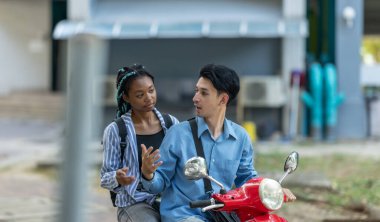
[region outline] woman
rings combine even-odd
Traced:
[[[121,140],[117,123],[113,122],[106,127],[103,137],[103,145],[104,151],[101,172],[101,186],[117,194],[114,205],[118,207],[117,216],[119,222],[146,221],[160,221],[160,217],[158,211],[152,205],[155,199],[155,195],[149,193],[144,190],[140,182],[141,175],[140,171],[141,167],[141,143],[153,150],[158,149],[167,130],[164,119],[169,119],[174,125],[179,121],[173,116],[166,114],[166,117],[155,108],[157,96],[154,84],[154,79],[152,75],[140,65],[132,65],[134,66],[121,68],[118,72],[116,84],[117,90],[117,102],[118,108],[117,117],[122,119],[126,127],[126,144],[123,158],[121,158],[122,151],[120,145]]]

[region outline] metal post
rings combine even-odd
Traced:
[[[64,157],[62,167],[61,197],[62,203],[59,217],[59,221],[81,222],[86,220],[84,212],[87,198],[88,178],[89,165],[88,156],[90,156],[90,141],[93,134],[93,126],[98,124],[92,123],[93,115],[100,113],[93,107],[93,100],[97,99],[94,92],[101,92],[102,88],[94,88],[94,81],[98,79],[100,75],[104,74],[107,61],[108,48],[105,41],[91,35],[79,35],[68,40],[68,70],[67,93],[66,122],[65,135],[66,137],[65,144],[62,150]]]
[[[282,38],[282,78],[284,83],[285,89],[285,94],[290,96],[290,87],[288,86],[291,78],[291,72],[294,70],[304,70],[305,68],[304,60],[305,56],[305,37],[307,34],[307,29],[306,24],[300,26],[298,35],[295,36],[287,35]],[[306,21],[305,15],[306,7],[306,0],[282,0],[283,14],[285,21],[295,19],[302,20]],[[289,101],[287,101],[283,109],[282,116],[282,128],[285,136],[290,134],[290,125],[291,105]]]

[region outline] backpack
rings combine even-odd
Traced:
[[[126,139],[127,135],[127,131],[126,126],[124,120],[120,117],[113,121],[117,124],[117,125],[119,132],[120,141],[121,155],[120,164],[122,167],[122,163],[126,146],[127,146]],[[165,126],[168,130],[173,124],[171,117],[168,114],[164,113],[166,114],[162,114],[165,124]],[[112,191],[110,191],[110,196],[114,207],[116,207],[115,200],[116,202],[116,193]]]

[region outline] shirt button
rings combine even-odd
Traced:
[[[212,162],[215,162],[215,159],[213,159]]]

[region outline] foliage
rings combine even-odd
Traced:
[[[332,205],[350,207],[353,205],[361,205],[365,204],[380,205],[380,179],[379,175],[380,165],[380,160],[378,159],[349,155],[335,155],[329,155],[310,157],[300,157],[300,161],[296,173],[300,173],[305,174],[315,172],[320,172],[326,176],[333,184],[333,190],[315,190],[308,188],[294,188],[293,193],[306,197],[315,197],[314,199],[322,202],[326,202]],[[278,151],[273,153],[258,153],[255,159],[255,167],[258,171],[277,172],[282,169],[286,155]]]
[[[378,37],[371,36],[367,36],[363,38],[362,52],[363,60],[364,58],[364,63],[367,63],[367,59],[369,58],[373,61],[369,61],[369,62],[380,63],[380,38]]]

